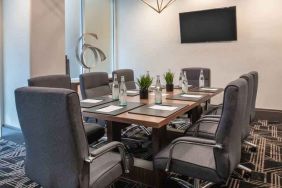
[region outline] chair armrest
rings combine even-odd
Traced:
[[[174,149],[175,147],[176,146],[180,144],[195,145],[207,147],[211,147],[217,149],[223,149],[223,146],[221,144],[217,144],[215,140],[206,139],[194,137],[181,137],[172,141],[171,146],[169,152],[169,156],[165,171],[168,172],[169,170],[172,158]]]
[[[212,117],[201,117],[197,122],[197,123],[206,122],[217,122],[217,124],[220,120],[220,118]]]
[[[214,123],[212,122],[217,123],[219,123],[220,119],[214,118],[203,118],[199,119],[195,124],[191,125],[197,128],[194,130],[194,135],[195,137],[197,132],[198,132],[202,122],[207,122],[211,123],[209,122]],[[188,132],[190,127],[188,127],[184,133],[185,134]]]
[[[201,119],[210,118],[215,118],[220,119],[221,117],[221,115],[205,115],[201,117]]]
[[[124,169],[125,173],[129,173],[130,167],[130,160],[128,156],[127,157],[128,152],[127,152],[126,148],[123,143],[115,141],[113,141],[97,149],[96,149],[90,153],[90,155],[86,161],[90,163],[91,163],[96,159],[100,157],[108,152],[109,152],[115,149],[118,149],[120,153]]]
[[[172,145],[176,144],[180,142],[185,142],[197,145],[216,145],[216,141],[215,140],[207,139],[197,137],[183,136],[185,137],[181,137],[177,138],[171,142]]]

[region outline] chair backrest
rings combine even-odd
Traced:
[[[245,109],[245,116],[244,123],[242,125],[242,140],[246,139],[248,136],[250,132],[250,125],[251,115],[250,117],[251,111],[252,99],[253,95],[254,81],[253,76],[250,74],[245,74],[240,77],[246,80],[248,85],[248,92],[247,101]]]
[[[121,70],[116,70],[112,72],[112,78],[114,78],[114,74],[117,74],[118,81],[120,82],[121,80],[121,76],[124,76],[125,78],[125,82],[127,89],[131,90],[132,89],[136,89],[136,85],[134,79],[134,71],[131,69],[119,69]]]
[[[66,75],[50,75],[46,76],[43,76],[31,78],[28,81],[28,86],[35,87],[43,87],[60,88],[71,89],[71,81],[70,76]]]
[[[258,87],[258,83],[259,77],[258,72],[254,71],[250,72],[249,74],[253,75],[254,81],[253,95],[252,99],[251,110],[251,121],[252,123],[255,119],[255,112],[256,102]]]
[[[109,84],[109,82],[108,73],[104,72],[92,72],[90,73],[81,74],[80,77],[80,84],[81,94],[83,99],[98,97],[111,94],[111,90]]]
[[[182,71],[185,72],[186,72],[187,78],[189,85],[191,85],[195,87],[199,87],[199,78],[201,70],[203,70],[205,81],[205,87],[210,87],[211,85],[211,73],[210,69],[206,68],[196,67],[192,67],[190,68],[183,68]]]
[[[27,176],[44,187],[63,187],[74,188],[81,187],[86,188],[89,184],[89,165],[83,161],[89,154],[88,146],[82,122],[79,99],[78,94],[71,90],[66,89],[48,88],[26,87],[17,89],[15,92],[16,105],[20,124],[26,145],[26,150],[25,169]]]
[[[216,142],[223,145],[224,150],[215,149],[215,153],[216,167],[218,175],[226,180],[236,166],[240,163],[241,155],[241,126],[244,120],[244,109],[246,105],[247,99],[247,83],[245,79],[240,78],[228,84],[224,92],[224,97],[222,113],[220,121],[216,133]]]

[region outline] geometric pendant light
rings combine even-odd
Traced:
[[[168,7],[174,2],[177,0],[140,0],[144,3],[157,12],[160,13]]]

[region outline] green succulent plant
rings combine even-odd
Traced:
[[[164,78],[166,82],[166,84],[171,85],[169,84],[173,84],[174,75],[175,74],[170,71],[172,70],[170,70],[164,74]]]
[[[153,77],[152,79],[149,75],[141,75],[140,78],[137,79],[137,85],[139,86],[140,90],[148,90],[148,89],[151,85],[153,81]]]

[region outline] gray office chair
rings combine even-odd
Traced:
[[[256,94],[254,94],[255,90],[255,81],[253,75],[249,73],[250,74],[245,74],[239,77],[246,80],[248,84],[248,95],[245,112],[245,120],[243,124],[242,125],[242,140],[244,140],[249,136],[250,130],[250,123],[252,110],[253,100]],[[201,118],[203,119],[200,119],[196,126],[202,126],[199,124],[204,124],[207,122],[209,122],[209,124],[213,124],[212,121],[217,122],[218,122],[220,117],[221,117],[222,111],[222,106],[217,109],[215,114],[210,115],[206,115]],[[199,130],[199,133],[201,137],[202,136],[200,132],[204,132],[206,131],[210,132],[207,134],[210,134],[212,137],[214,134],[214,130],[215,128],[217,126],[216,123],[214,125],[208,126],[203,126],[206,127],[210,127],[209,129],[213,130],[213,131],[207,131],[209,130],[207,129]],[[254,145],[245,141],[245,143],[254,147],[256,147],[256,145]],[[187,131],[194,129],[195,125],[194,127],[190,127]],[[213,127],[214,127],[214,128],[210,128]]]
[[[246,140],[249,135],[250,131],[250,119],[251,109],[253,94],[254,83],[253,76],[250,74],[245,74],[240,77],[241,78],[247,81],[247,100],[245,104],[245,108],[243,112],[244,116],[244,120],[241,125],[241,139],[242,143],[251,146],[250,150],[256,152],[257,145],[254,144]],[[186,132],[187,135],[192,135],[197,137],[206,138],[213,138],[215,137],[215,133],[219,124],[219,120],[222,115],[218,116],[208,116],[211,118],[203,118],[200,120],[195,124],[187,129]],[[246,172],[246,177],[248,177],[252,171],[252,170],[242,165],[240,165],[237,167],[244,170],[249,173],[247,174]],[[221,108],[221,114],[223,109],[224,108]]]
[[[250,128],[249,124],[254,121],[255,117],[255,106],[257,94],[258,86],[258,72],[254,71],[253,71],[249,73],[241,76],[241,78],[243,78],[247,80],[249,85],[249,89],[248,94],[249,92],[248,99],[247,108],[248,112],[246,112],[246,125],[245,129],[242,129],[246,132],[242,134],[243,141],[249,135],[250,129]],[[222,106],[219,106],[218,108],[213,111],[210,114],[203,116],[202,120],[203,119],[209,119],[210,122],[210,118],[219,118],[222,112]],[[246,141],[244,141],[244,143],[252,147],[251,150],[254,151],[255,151],[257,147],[258,146],[254,144]]]
[[[125,81],[126,87],[128,90],[135,90],[137,89],[136,84],[134,80],[134,71],[131,69],[120,69],[112,72],[112,79],[116,73],[119,83],[121,80],[121,76],[123,76],[125,77]],[[122,136],[125,137],[127,136],[127,134],[135,129],[139,129],[144,132],[145,132],[145,134],[149,136],[151,135],[151,131],[147,128],[141,125],[133,125],[129,127],[124,131],[123,130]]]
[[[109,83],[108,73],[104,72],[92,72],[90,73],[81,74],[80,77],[80,84],[81,94],[83,99],[87,99],[97,97],[99,97],[112,94],[111,93],[111,91]]]
[[[171,172],[194,178],[194,187],[200,187],[199,183],[199,179],[211,182],[203,187],[211,186],[213,183],[217,184],[221,184],[225,183],[233,171],[238,165],[240,163],[241,155],[241,124],[243,123],[244,119],[243,113],[247,99],[247,82],[243,79],[239,79],[232,82],[226,87],[224,95],[223,111],[220,120],[218,128],[216,131],[214,139],[208,139],[185,136],[178,138],[171,142],[171,144],[155,156],[154,161],[154,168],[168,172]],[[172,179],[176,181],[183,186],[187,187],[191,187],[191,185],[179,179],[173,177]]]
[[[81,94],[83,99],[86,99],[98,97],[109,95],[111,94],[111,89],[109,83],[108,73],[104,72],[93,72],[89,73],[85,73],[80,75],[80,88]],[[85,118],[86,122],[95,122],[104,127],[106,126],[106,122],[104,120],[100,120],[93,118],[89,118],[87,117]]]
[[[246,107],[245,112],[245,116],[244,123],[242,127],[242,140],[244,140],[249,136],[250,132],[250,122],[252,102],[253,95],[254,81],[253,76],[250,74],[245,74],[239,77],[242,78],[246,80],[248,84],[248,93]]]
[[[185,72],[186,72],[188,83],[188,84],[193,86],[194,87],[199,87],[199,78],[201,70],[203,70],[203,72],[205,80],[205,87],[210,87],[211,85],[211,72],[209,68],[193,67],[189,67],[191,68],[183,68],[182,71]]]
[[[218,126],[218,124],[222,115],[222,111],[223,107],[220,109],[221,114],[218,114],[218,116],[205,116],[205,118],[200,119],[197,123],[192,126],[188,128],[186,134],[191,135],[192,135],[204,138],[208,138],[213,139],[215,136],[216,131]],[[244,74],[239,78],[245,79],[247,83],[247,102],[245,103],[244,116],[244,121],[242,122],[241,129],[242,132],[241,136],[242,140],[245,140],[249,135],[250,131],[250,127],[249,123],[251,108],[251,104],[253,93],[253,79],[252,75],[248,74]]]
[[[27,176],[32,180],[44,187],[69,188],[103,188],[109,185],[122,175],[123,171],[129,173],[129,162],[124,145],[119,142],[112,142],[90,152],[88,146],[81,115],[80,104],[78,94],[71,90],[52,88],[26,87],[17,89],[15,92],[16,105],[20,124],[23,134],[25,140],[26,148],[25,171]],[[119,148],[120,154],[111,151],[117,148]]]
[[[251,106],[250,121],[251,122],[253,122],[255,119],[255,110],[256,102],[258,87],[258,72],[256,71],[252,71],[249,73],[247,74],[251,74],[253,77],[253,83],[254,81],[253,86],[254,84],[253,89],[253,96],[251,100],[252,100]],[[213,109],[209,111],[205,114],[205,117],[218,116],[221,114],[222,106],[223,105],[219,105],[218,107]]]
[[[255,110],[256,102],[258,87],[258,81],[259,77],[258,72],[254,71],[250,72],[249,74],[253,75],[254,81],[253,95],[252,99],[251,110],[251,115],[250,120],[252,123],[255,119]]]
[[[124,76],[125,78],[125,83],[128,90],[135,90],[136,88],[136,84],[134,80],[134,71],[131,69],[119,69],[121,70],[116,70],[112,72],[112,78],[114,78],[114,74],[117,74],[118,81],[120,82],[121,80],[121,76]]]
[[[205,87],[211,87],[211,72],[209,68],[195,67],[191,67],[189,68],[184,68],[180,70],[184,72],[185,72],[187,77],[188,83],[190,85],[192,85],[192,87],[199,87],[199,78],[201,70],[203,70],[203,72],[205,80]],[[204,111],[202,105],[199,105],[189,112],[188,114],[191,119],[191,122],[194,123],[199,119],[203,112]],[[209,105],[210,101],[206,101],[208,102],[205,105],[205,109],[211,108],[213,107]]]
[[[28,81],[28,85],[31,87],[41,87],[58,88],[71,89],[71,80],[69,76],[67,75],[50,75],[46,76],[43,76],[31,78]],[[86,134],[88,141],[89,144],[91,144],[98,141],[98,140],[104,136],[105,132],[104,128],[97,124],[93,123],[84,123],[84,126]]]
[[[30,78],[28,81],[28,86],[33,87],[44,87],[61,88],[70,89],[71,87],[71,80],[69,76],[67,75],[49,75],[47,76],[42,76]]]

